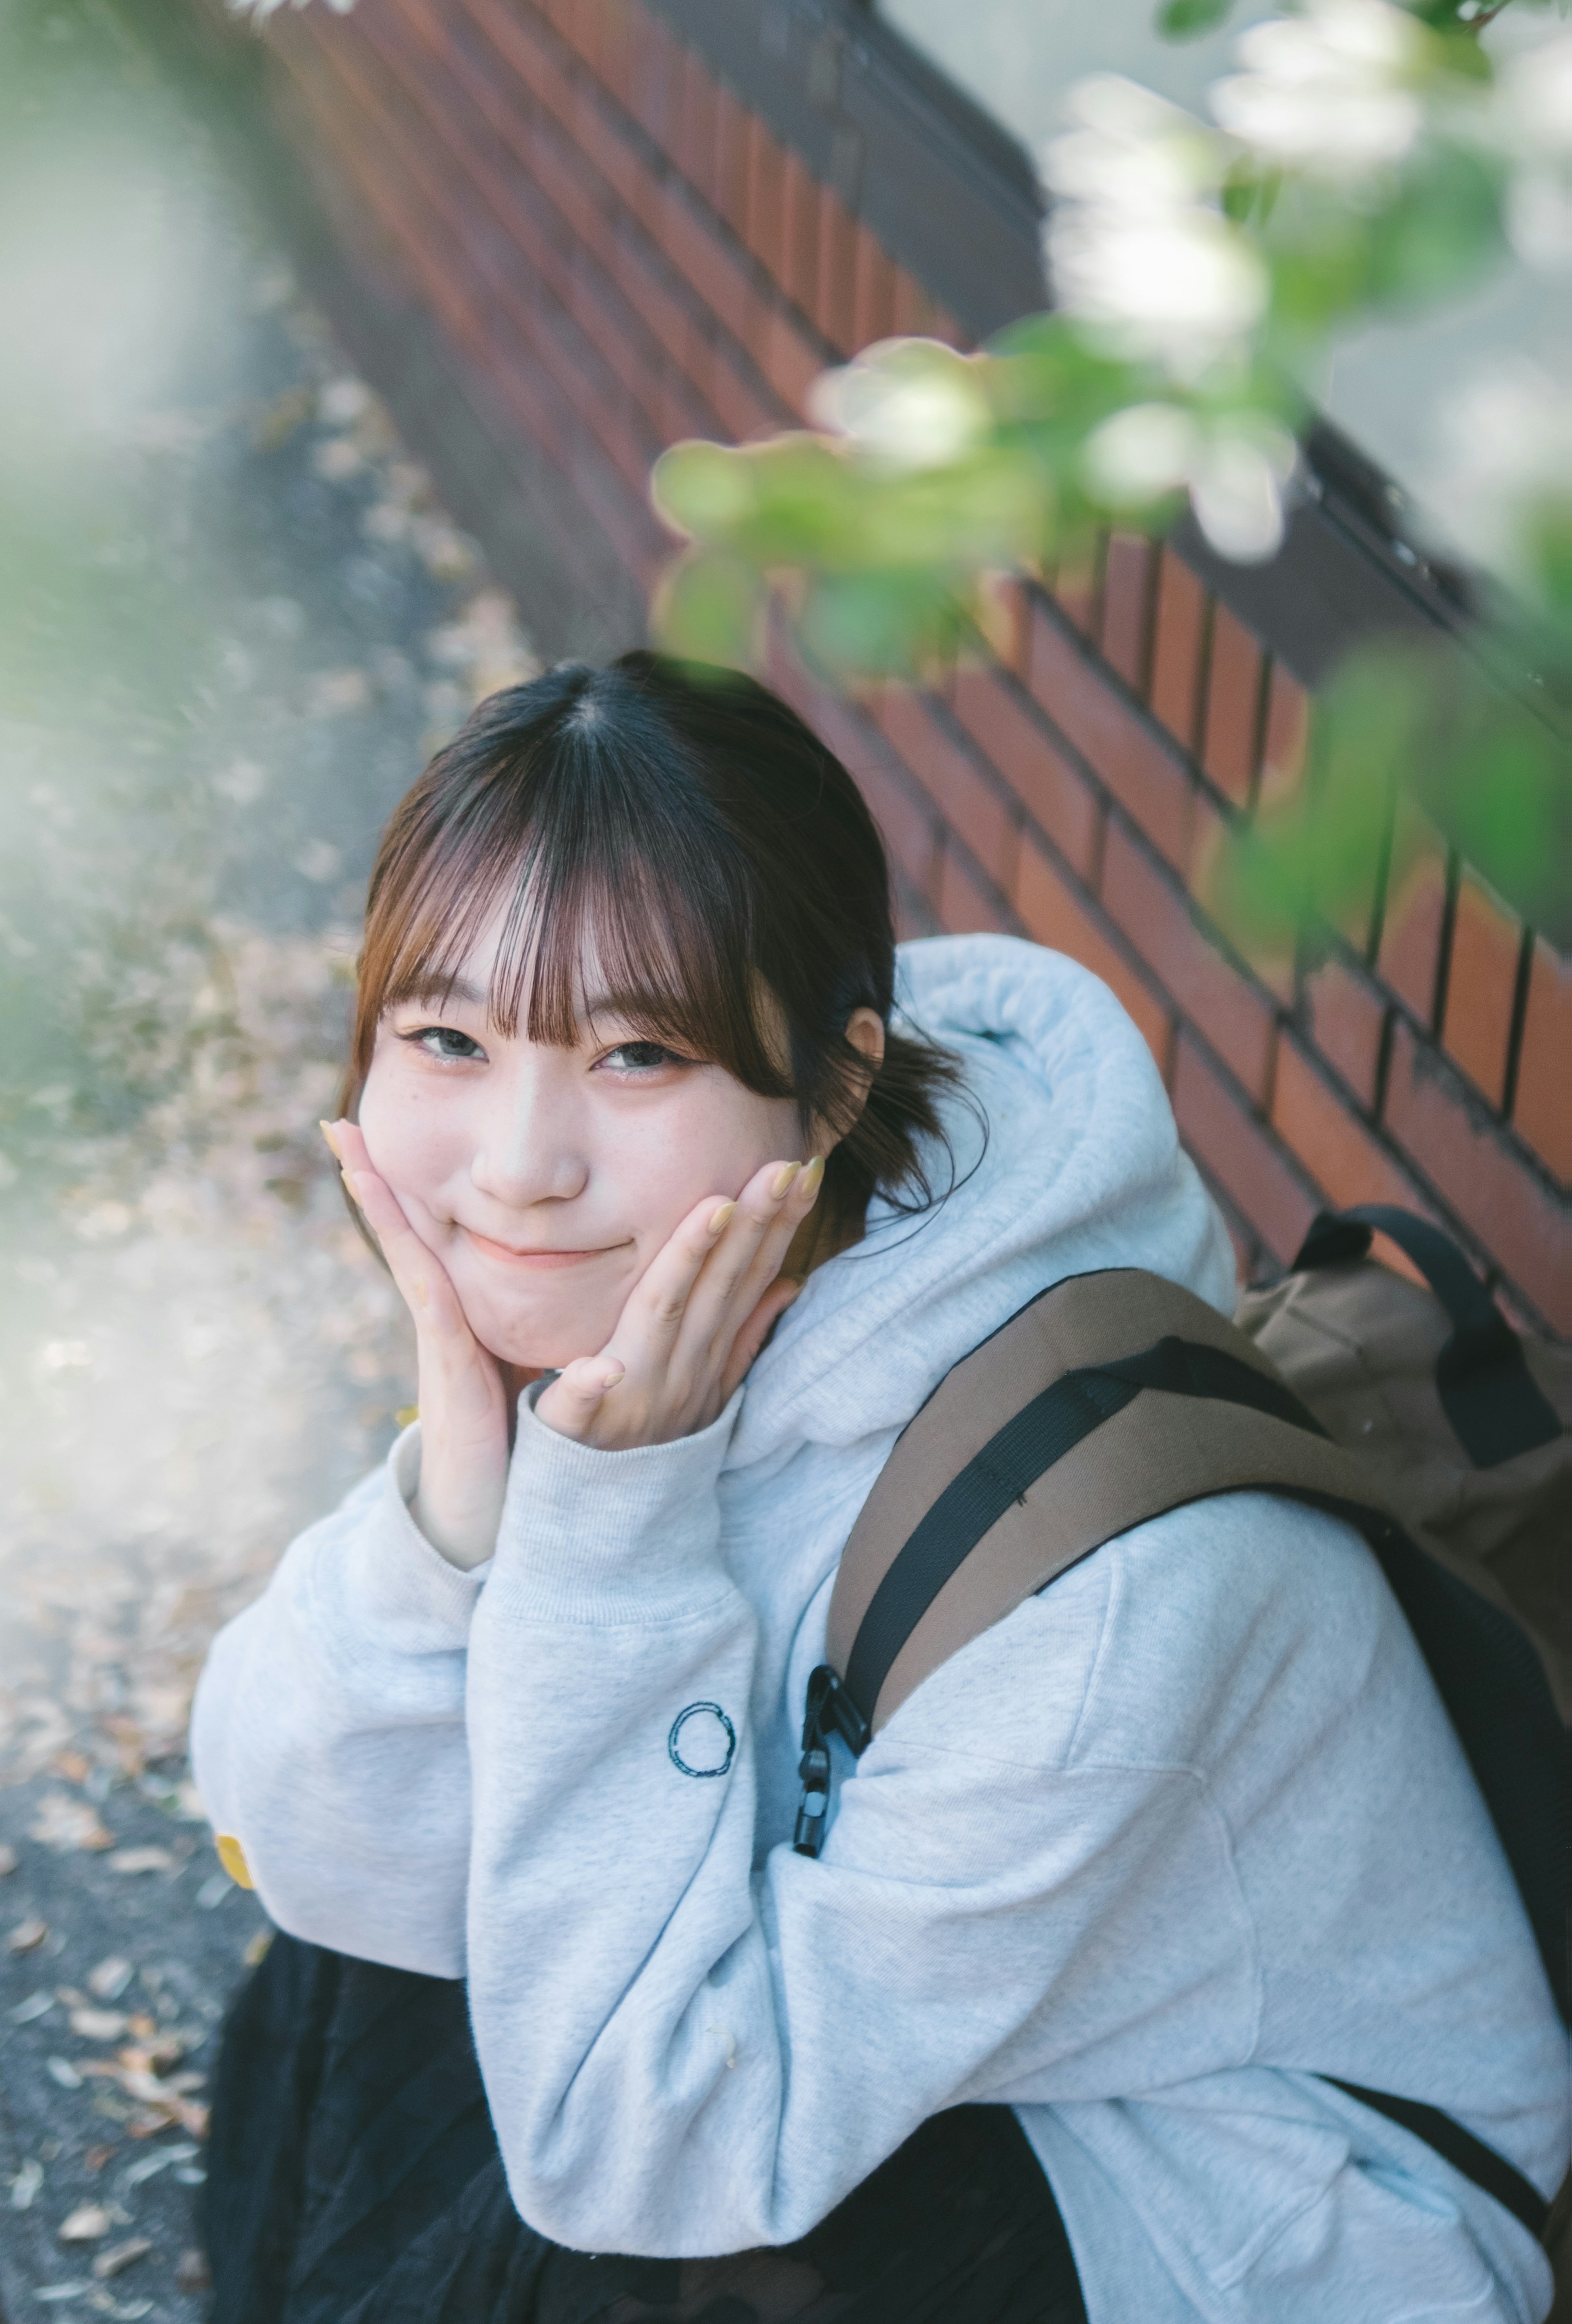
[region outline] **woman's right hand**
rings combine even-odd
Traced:
[[[321,1125],[351,1195],[373,1234],[415,1323],[418,1356],[418,1397],[421,1425],[420,1476],[410,1512],[423,1535],[452,1564],[466,1570],[484,1562],[493,1552],[507,1485],[512,1400],[529,1376],[504,1369],[474,1336],[446,1271],[414,1231],[391,1189],[374,1169],[358,1125],[344,1120]]]

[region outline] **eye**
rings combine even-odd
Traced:
[[[646,1040],[635,1040],[623,1043],[609,1052],[599,1062],[618,1071],[634,1074],[648,1073],[669,1066],[684,1065],[689,1061],[658,1043]]]
[[[484,1052],[480,1044],[454,1027],[430,1024],[402,1034],[398,1038],[444,1062],[461,1062],[484,1058]]]

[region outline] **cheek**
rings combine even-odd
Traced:
[[[758,1171],[769,1162],[800,1157],[804,1151],[795,1105],[741,1093],[728,1076],[695,1084],[662,1124],[662,1135],[647,1142],[637,1162],[640,1176],[629,1208],[640,1220],[647,1249],[652,1253],[705,1196],[737,1197]]]
[[[395,1191],[418,1197],[429,1192],[449,1176],[463,1147],[463,1125],[451,1103],[433,1102],[436,1093],[410,1087],[399,1073],[396,1062],[374,1058],[359,1107],[359,1120],[374,1168]]]

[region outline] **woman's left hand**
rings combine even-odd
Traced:
[[[597,1449],[614,1450],[666,1443],[702,1430],[718,1416],[799,1286],[778,1273],[794,1234],[812,1208],[823,1176],[823,1159],[805,1164],[772,1163],[756,1174],[735,1202],[709,1196],[685,1219],[635,1285],[609,1342],[597,1355],[571,1361],[538,1398],[535,1415],[555,1432]]]

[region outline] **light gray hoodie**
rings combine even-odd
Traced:
[[[685,1441],[609,1454],[557,1437],[524,1407],[494,1560],[461,1573],[427,1545],[409,1517],[418,1433],[286,1555],[267,1592],[215,1643],[195,1708],[196,1776],[215,1824],[239,1836],[269,1911],[286,1930],[350,1954],[468,1981],[479,2054],[516,2205],[548,2237],[583,2249],[697,2256],[799,2237],[933,2112],[965,2100],[1013,2104],[1065,2217],[1092,2324],[1539,2323],[1551,2296],[1547,2262],[1521,2226],[1416,2139],[1315,2078],[1319,2071],[1444,2107],[1551,2193],[1568,2163],[1568,2049],[1511,1876],[1415,1646],[1364,1543],[1331,1517],[1258,1494],[1183,1508],[1113,1542],[953,1659],[893,1717],[859,1764],[841,1756],[823,1858],[791,1852],[799,1724],[841,1546],[899,1429],[953,1362],[1051,1281],[1112,1265],[1148,1267],[1229,1309],[1232,1259],[1141,1039],[1105,987],[1072,962],[1010,939],[971,936],[905,947],[905,1002],[915,1022],[960,1052],[988,1125],[987,1148],[957,1111],[963,1183],[920,1224],[876,1213],[866,1242],[816,1272],[722,1418]]]

